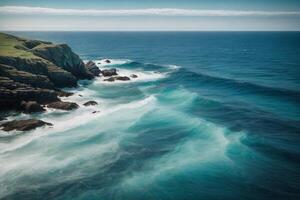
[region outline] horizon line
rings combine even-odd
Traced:
[[[300,28],[299,30],[0,30],[0,32],[300,32]]]
[[[19,15],[17,14],[30,15],[42,15],[65,16],[88,16],[92,17],[103,16],[148,16],[183,17],[224,17],[263,16],[300,16],[300,11],[275,11],[253,10],[236,10],[208,9],[204,10],[198,9],[192,9],[170,8],[154,8],[132,9],[79,9],[57,8],[42,7],[20,6],[0,6],[0,14]]]

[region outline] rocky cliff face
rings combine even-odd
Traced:
[[[47,103],[60,100],[58,98],[59,93],[57,88],[64,87],[72,87],[77,86],[77,79],[92,79],[93,75],[88,71],[79,56],[74,53],[69,46],[65,44],[57,45],[47,42],[35,40],[29,40],[2,33],[0,33],[0,110],[9,109],[18,109],[22,101],[35,101],[39,103]]]
[[[43,75],[47,77],[56,87],[73,87],[77,85],[77,78],[71,73],[65,70],[60,68],[52,63],[46,60],[39,58],[26,58],[18,57],[0,56],[0,63],[9,66],[13,67],[17,70],[23,71],[36,75]]]
[[[72,52],[72,51],[69,46],[65,44],[55,45],[46,45],[42,44],[44,45],[39,45],[32,49],[33,54],[37,56],[41,57],[53,63],[57,66],[71,73],[76,77],[80,79],[89,79],[93,78],[93,75],[89,73],[85,67],[84,63],[82,61],[79,57],[79,56]]]

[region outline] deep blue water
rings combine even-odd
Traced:
[[[79,88],[73,90],[79,92],[84,97],[71,97],[72,101],[82,103],[87,100],[96,100],[101,103],[96,108],[84,108],[68,113],[52,111],[39,117],[54,124],[52,129],[41,129],[22,135],[0,139],[0,160],[2,164],[0,175],[0,198],[9,199],[162,199],[300,199],[300,32],[14,32],[19,36],[50,41],[57,43],[66,43],[84,60],[112,59],[112,64],[103,67],[117,67],[120,73],[134,73],[139,76],[137,80],[126,83],[105,83],[98,79],[94,81],[81,81]],[[101,110],[98,116],[90,113],[95,109]]]

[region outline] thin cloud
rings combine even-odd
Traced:
[[[62,9],[58,8],[36,7],[14,6],[0,6],[0,14],[23,15],[55,15],[78,16],[175,16],[214,17],[218,17],[251,16],[281,16],[300,15],[300,11],[249,11],[227,10],[207,10],[187,9],[165,8],[134,9],[112,9],[108,10],[96,9]]]

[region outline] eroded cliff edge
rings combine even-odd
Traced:
[[[58,89],[64,87],[76,87],[78,79],[90,79],[95,78],[93,74],[89,72],[82,60],[71,49],[67,44],[54,44],[50,42],[35,40],[29,40],[3,33],[0,33],[0,110],[20,110],[24,109],[24,102],[34,101],[40,104],[45,104],[57,101],[59,101],[59,96],[70,95]]]

